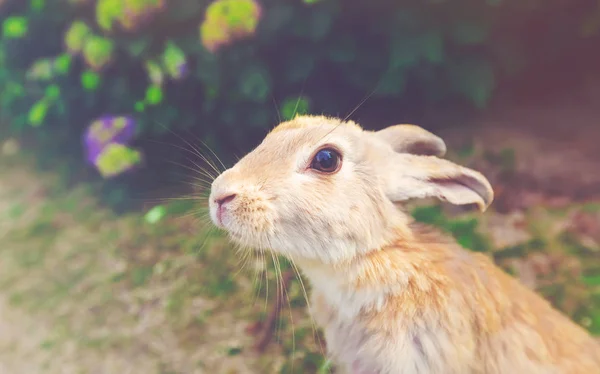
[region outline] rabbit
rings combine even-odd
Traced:
[[[493,201],[493,188],[482,174],[444,159],[446,145],[441,138],[416,125],[394,125],[379,131],[364,130],[355,122],[322,116],[302,115],[276,126],[258,146],[213,181],[208,202],[211,220],[239,245],[257,250],[271,250],[286,257],[298,266],[311,285],[309,310],[314,320],[324,331],[328,355],[339,372],[356,374],[600,374],[600,345],[582,328],[556,310],[545,300],[499,268],[485,255],[468,251],[434,228],[416,223],[402,209],[402,203],[411,199],[435,198],[457,205],[471,205],[484,212]]]

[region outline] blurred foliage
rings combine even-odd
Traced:
[[[221,45],[226,44],[238,38],[253,34],[257,28],[261,10],[258,4],[253,0],[216,0],[207,7],[205,17],[200,27],[200,36],[202,43],[206,49],[212,52],[216,51]]]
[[[433,205],[429,206],[416,207],[412,212],[412,216],[416,221],[436,226],[453,236],[460,245],[467,249],[478,252],[487,252],[491,250],[492,246],[487,237],[478,231],[479,224],[478,219],[474,217],[466,218],[458,218],[452,219],[443,214],[441,205]]]
[[[452,217],[445,213],[441,204],[418,206],[410,211],[415,221],[435,226],[450,235],[463,247],[472,251],[484,253],[492,258],[496,264],[509,273],[524,281],[533,277],[536,291],[543,295],[554,307],[570,316],[573,320],[596,335],[600,334],[600,266],[597,241],[588,239],[586,244],[585,236],[574,231],[575,223],[565,225],[566,230],[555,232],[548,230],[549,225],[556,225],[557,220],[564,220],[564,215],[548,215],[544,220],[531,211],[525,213],[528,223],[528,233],[532,234],[531,238],[513,245],[502,247],[497,244],[490,235],[494,225],[488,221],[479,222],[480,215],[462,215]],[[589,209],[592,205],[588,204],[579,207],[574,205],[569,208],[571,212]],[[590,215],[596,221],[600,216],[595,209]],[[570,215],[575,222],[580,213]]]
[[[205,0],[201,1],[163,0],[7,0],[0,3],[2,30],[0,45],[0,110],[3,122],[19,133],[32,131],[61,149],[81,147],[80,137],[91,121],[103,115],[135,115],[139,140],[166,136],[168,131],[189,131],[215,147],[222,147],[220,154],[244,151],[259,140],[278,118],[289,119],[300,112],[346,113],[365,95],[373,91],[372,100],[384,100],[388,103],[436,103],[462,101],[483,109],[500,82],[556,57],[556,53],[580,41],[598,37],[600,10],[595,2],[522,0],[518,2],[482,0],[375,2],[331,0]]]

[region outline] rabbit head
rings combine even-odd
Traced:
[[[350,260],[356,255],[382,247],[403,229],[408,230],[408,217],[395,205],[408,199],[434,197],[456,204],[477,204],[483,211],[491,202],[494,196],[489,182],[479,173],[437,157],[445,154],[446,147],[442,139],[419,127],[411,125],[396,125],[376,132],[364,130],[354,122],[320,116],[299,116],[292,120],[281,124],[268,134],[261,144],[214,180],[209,200],[211,218],[217,226],[227,231],[232,239],[242,246],[260,249],[270,249],[294,259],[315,260],[326,263]]]

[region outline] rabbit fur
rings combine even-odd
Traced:
[[[501,270],[486,255],[469,252],[435,229],[415,223],[399,207],[406,200],[432,197],[458,205],[473,204],[483,211],[493,202],[493,189],[482,174],[441,158],[447,150],[443,140],[418,126],[398,124],[379,131],[366,131],[354,122],[320,116],[299,116],[272,129],[260,145],[215,179],[212,185],[209,205],[212,220],[240,245],[259,250],[271,250],[288,258],[298,265],[311,284],[310,313],[324,331],[329,355],[342,373],[357,374],[600,374],[600,346],[586,331],[556,310],[544,299]],[[326,146],[339,151],[341,166],[337,172],[329,174],[317,173],[310,166],[315,153]],[[217,202],[224,196],[234,196],[221,208]]]

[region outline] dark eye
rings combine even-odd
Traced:
[[[339,153],[335,150],[330,148],[326,148],[317,152],[313,159],[310,167],[315,170],[326,173],[332,173],[338,171],[341,163],[341,157]]]

